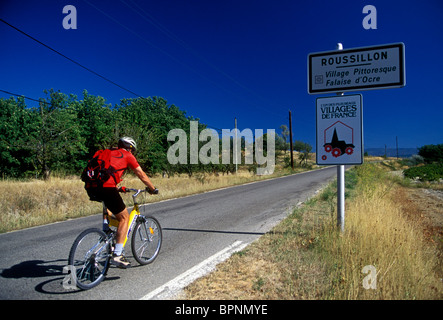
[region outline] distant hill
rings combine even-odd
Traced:
[[[417,148],[399,148],[398,151],[398,156],[401,158],[408,158],[419,153]],[[385,154],[385,148],[368,148],[364,150],[371,156],[384,156]],[[388,157],[397,157],[397,149],[395,148],[387,148],[386,151]]]

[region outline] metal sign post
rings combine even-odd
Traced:
[[[340,229],[343,233],[344,232],[345,222],[345,166],[343,165],[338,165],[337,168],[337,225]]]
[[[341,232],[344,232],[345,222],[345,165],[338,165],[337,168],[337,226],[340,228]],[[341,43],[337,43],[336,50],[343,50],[343,46]],[[338,96],[342,96],[345,94],[341,93],[337,93]]]

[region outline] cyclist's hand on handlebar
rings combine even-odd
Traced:
[[[150,188],[148,187],[146,187],[146,191],[150,194],[152,195],[160,193],[159,192],[159,191],[156,187],[154,190],[150,190]]]
[[[124,193],[126,193],[127,192],[126,187],[123,186],[119,188],[118,191]]]

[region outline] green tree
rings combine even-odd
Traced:
[[[114,113],[110,105],[107,105],[105,100],[103,97],[90,95],[85,89],[83,92],[83,100],[79,101],[74,101],[73,104],[77,116],[76,120],[81,133],[81,136],[85,143],[85,151],[82,155],[82,160],[87,161],[97,150],[110,147],[115,141],[115,134],[117,123]]]
[[[83,94],[83,99],[79,101],[75,95],[67,95],[52,89],[44,92],[47,97],[41,98],[37,107],[27,107],[23,98],[0,99],[0,173],[2,177],[22,177],[32,173],[47,179],[52,171],[56,170],[62,173],[79,173],[93,154],[99,149],[109,148],[116,145],[119,137],[132,136],[138,143],[137,158],[141,166],[150,173],[166,172],[170,174],[177,172],[186,172],[191,175],[197,171],[219,170],[218,166],[205,167],[200,165],[183,166],[169,164],[167,160],[167,151],[173,142],[167,141],[167,135],[170,130],[178,128],[182,129],[189,135],[191,120],[199,120],[186,115],[186,112],[173,105],[168,105],[166,100],[161,97],[129,99],[123,99],[113,108],[103,97],[91,95],[85,90]],[[200,123],[199,131],[207,127]]]
[[[195,119],[186,116],[186,113],[174,105],[168,105],[165,99],[157,97],[151,98],[123,99],[120,104],[116,109],[120,136],[127,135],[131,136],[136,140],[138,145],[137,158],[141,166],[149,172],[153,173],[166,172],[170,175],[177,171],[186,169],[179,165],[170,165],[167,160],[167,151],[172,142],[167,141],[168,132],[173,129],[179,128],[185,130],[189,134],[189,121]]]
[[[277,135],[276,138],[276,149],[279,150],[284,150],[284,151],[286,155],[286,152],[289,148],[288,138],[289,138],[290,133],[287,126],[286,125],[282,125],[280,126],[281,132],[281,136],[282,139],[280,139],[280,136]],[[281,140],[282,140],[284,141],[282,142]]]
[[[440,144],[436,145],[425,145],[420,148],[418,154],[423,157],[425,162],[428,163],[439,162],[443,161],[443,144]]]
[[[29,135],[27,146],[32,152],[34,165],[44,179],[49,178],[51,170],[56,169],[74,171],[79,169],[78,156],[85,152],[84,140],[81,136],[79,127],[77,121],[77,115],[72,103],[76,96],[67,97],[65,94],[52,90],[44,92],[49,96],[47,99],[40,99],[39,108],[30,109],[35,119],[35,131]]]
[[[302,165],[303,161],[306,166],[307,164],[307,160],[309,159],[309,155],[312,149],[312,146],[309,144],[302,141],[296,140],[294,143],[294,150],[300,152],[299,157],[299,161],[300,159],[299,165]]]
[[[24,98],[20,97],[16,101],[14,98],[6,99],[0,99],[0,172],[3,177],[21,177],[27,173],[32,172],[33,166],[31,159],[31,151],[26,146],[29,135],[33,130],[33,119],[31,114],[25,105]]]

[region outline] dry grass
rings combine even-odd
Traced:
[[[298,209],[271,232],[264,236],[241,252],[218,266],[215,272],[197,281],[186,288],[184,297],[190,299],[381,299],[443,299],[442,268],[442,248],[429,233],[430,228],[423,224],[421,207],[408,201],[409,193],[385,177],[383,171],[372,165],[365,165],[358,168],[346,179],[357,182],[355,186],[350,186],[346,210],[346,229],[344,233],[339,232],[335,225],[335,190],[332,184],[317,197]],[[368,275],[361,271],[367,265],[375,266],[377,272],[376,289],[364,289],[362,280]]]
[[[403,204],[406,200],[405,195],[395,190],[387,194],[384,185],[375,189],[373,195],[359,197],[348,205],[348,215],[346,231],[343,235],[336,236],[335,241],[331,241],[328,247],[331,257],[337,257],[336,262],[339,266],[332,275],[332,280],[336,280],[331,289],[331,299],[443,299],[443,289],[439,267],[438,248],[427,241],[420,225],[420,221],[415,215],[412,219],[404,214]],[[377,271],[377,289],[363,289],[362,282],[363,275],[362,270],[365,265],[373,265]]]
[[[6,180],[0,181],[0,233],[74,218],[94,214],[101,212],[101,204],[90,201],[84,189],[84,184],[78,177],[64,178],[53,177],[47,181],[37,180],[24,181]],[[141,202],[150,202],[180,197],[253,181],[261,180],[286,174],[290,172],[280,170],[269,176],[258,176],[243,170],[235,175],[223,175],[197,174],[190,178],[186,175],[176,176],[170,178],[154,177],[151,180],[160,191],[158,196],[142,196]],[[126,175],[122,184],[128,187],[137,188],[144,188],[143,183],[133,175]],[[132,198],[128,195],[122,195],[127,205],[132,205]]]
[[[96,203],[90,202],[81,182],[79,179],[63,179],[53,178],[49,181],[34,180],[21,182],[17,181],[5,180],[0,182],[0,193],[2,196],[0,199],[0,232],[5,232],[13,230],[45,224],[100,212],[100,206]]]
[[[85,191],[83,182],[77,177],[59,177],[52,175],[48,181],[36,180],[23,181],[4,179],[0,181],[0,233],[11,231],[94,214],[101,213],[101,204],[90,201]],[[195,173],[190,179],[188,175],[176,175],[170,178],[155,176],[150,179],[159,190],[160,194],[155,196],[143,195],[137,200],[145,203],[181,197],[244,183],[262,180],[308,170],[309,169],[298,167],[293,171],[285,167],[284,160],[285,155],[279,155],[276,159],[276,166],[273,175],[259,176],[249,172],[247,166],[240,166],[237,174],[222,175]],[[121,185],[133,188],[144,188],[143,183],[133,175],[127,173]],[[123,199],[128,206],[132,206],[132,198],[128,195],[123,195]],[[314,163],[315,155],[311,154],[311,158],[308,162],[310,167],[316,167]],[[299,156],[295,153],[295,159]]]

